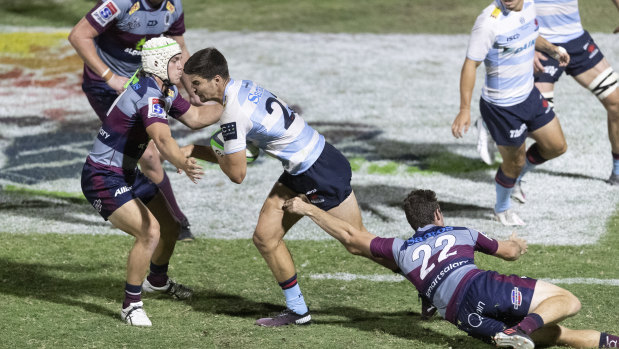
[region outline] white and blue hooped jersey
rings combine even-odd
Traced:
[[[517,104],[525,100],[533,89],[534,82],[533,73],[533,63],[535,43],[538,33],[535,6],[533,0],[525,0],[521,11],[516,12],[506,10],[500,0],[495,0],[495,2],[486,8],[477,19],[473,28],[467,52],[467,58],[478,62],[483,61],[486,69],[486,75],[485,84],[482,90],[482,98],[490,103],[501,106],[509,106]]]
[[[539,31],[541,36],[552,43],[565,43],[581,36],[584,32],[581,22],[578,6],[578,0],[535,0],[537,15],[540,27]]]
[[[325,138],[311,127],[283,101],[262,87],[249,80],[235,80],[231,79],[224,92],[224,110],[220,120],[224,145],[224,154],[231,154],[245,149],[248,142],[262,149],[268,154],[280,160],[285,170],[293,176],[304,172],[311,167],[321,154],[325,144]]]

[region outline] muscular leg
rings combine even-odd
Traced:
[[[159,242],[152,256],[152,262],[158,265],[163,265],[168,263],[173,253],[180,229],[180,224],[176,221],[171,212],[164,197],[160,192],[146,205],[160,224],[160,237]]]
[[[566,152],[567,146],[558,118],[554,117],[549,123],[538,129],[528,135],[536,141],[540,155],[546,160],[550,160],[559,156]]]
[[[608,123],[608,134],[613,153],[619,154],[619,89],[617,89],[601,101],[607,111]],[[605,70],[611,66],[605,58],[595,66],[587,71],[573,77],[575,80],[584,87],[588,88],[592,81]]]
[[[591,330],[574,330],[555,324],[549,324],[536,331],[531,334],[531,337],[537,345],[550,346],[558,345],[561,346],[568,346],[576,348],[594,348],[598,347],[601,333],[599,331]]]
[[[277,281],[282,282],[287,280],[294,276],[296,273],[292,257],[283,240],[285,234],[302,216],[290,214],[282,209],[283,204],[286,200],[296,196],[296,193],[286,187],[278,181],[273,187],[261,209],[258,221],[253,237],[254,244],[262,255]]]
[[[145,205],[138,198],[128,202],[116,210],[108,219],[114,226],[135,237],[135,242],[129,253],[127,264],[127,283],[133,285],[141,285],[143,279],[148,268],[151,257],[159,241],[159,223]]]

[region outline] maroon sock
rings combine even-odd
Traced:
[[[518,327],[524,331],[527,335],[529,335],[536,330],[540,328],[544,325],[543,319],[538,314],[534,313],[529,313],[518,325]]]
[[[599,348],[619,348],[619,336],[617,336],[605,333],[601,333],[600,341],[599,344]]]
[[[126,283],[125,288],[125,298],[122,305],[123,309],[128,307],[130,303],[133,303],[141,301],[141,289],[142,289],[141,285],[133,285]]]
[[[161,192],[165,198],[175,218],[183,225],[188,224],[187,219],[179,207],[177,203],[168,177],[164,170],[164,177],[162,181],[157,185]]]
[[[150,268],[150,272],[147,278],[150,284],[156,287],[162,287],[167,283],[168,277],[167,273],[169,264],[159,265],[154,264],[151,260]]]

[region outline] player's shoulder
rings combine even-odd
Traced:
[[[174,14],[178,14],[180,15],[183,11],[182,1],[180,0],[168,0],[166,4],[166,10],[170,13]]]

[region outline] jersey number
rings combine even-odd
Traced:
[[[420,258],[420,253],[423,252],[423,259],[421,268],[420,273],[420,277],[422,281],[426,276],[434,269],[435,265],[434,263],[428,266],[428,263],[431,255],[432,249],[429,245],[425,244],[420,246],[413,251],[412,260],[415,261]],[[452,235],[444,235],[435,240],[434,247],[439,247],[446,244],[446,245],[441,251],[438,258],[438,262],[441,262],[447,258],[458,253],[456,251],[449,253],[450,248],[455,244],[456,238]]]
[[[266,101],[266,111],[270,114],[272,114],[274,110],[272,106],[273,103],[275,103],[279,106],[282,111],[284,118],[284,128],[287,130],[293,122],[295,118],[295,113],[293,112],[289,114],[288,112],[288,108],[284,107],[280,101],[273,97],[269,97]]]

